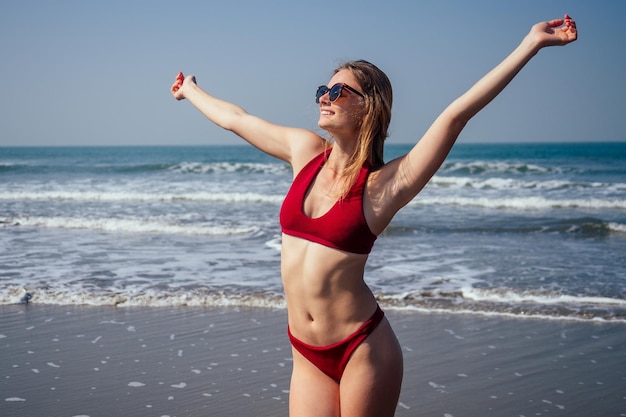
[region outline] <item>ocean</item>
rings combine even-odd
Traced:
[[[65,305],[138,306],[228,306],[285,308],[280,276],[280,230],[277,213],[292,178],[289,166],[246,146],[163,147],[0,147],[0,304],[31,303]],[[626,323],[626,143],[546,144],[460,144],[456,146],[440,170],[418,197],[401,210],[376,243],[366,266],[366,281],[385,309],[504,316],[545,320],[572,320]],[[388,144],[386,160],[407,152],[411,145]]]

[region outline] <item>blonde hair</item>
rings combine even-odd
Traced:
[[[357,145],[349,163],[343,173],[345,182],[340,195],[345,196],[354,182],[365,162],[369,163],[373,171],[384,165],[384,142],[388,135],[388,130],[391,119],[391,112],[393,96],[391,83],[386,75],[379,68],[365,60],[358,60],[344,63],[335,69],[334,74],[343,70],[349,71],[358,83],[364,95],[364,110],[360,128],[357,139]]]

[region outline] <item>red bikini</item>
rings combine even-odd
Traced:
[[[304,213],[304,200],[308,190],[330,153],[330,149],[311,160],[297,175],[283,203],[280,213],[280,221],[283,233],[311,241],[332,248],[356,254],[369,254],[377,237],[368,227],[363,211],[363,194],[369,171],[369,164],[364,165],[355,182],[345,197],[338,200],[328,212],[318,218],[311,218]],[[294,338],[288,326],[288,333],[292,346],[325,374],[339,382],[350,358],[355,350],[376,328],[385,315],[378,305],[375,313],[355,332],[343,340],[328,346],[312,346]]]
[[[288,333],[292,346],[319,369],[334,380],[339,382],[352,354],[356,349],[376,328],[382,320],[384,316],[384,312],[378,306],[373,316],[367,321],[355,332],[343,340],[328,346],[319,347],[307,344],[299,340],[292,335],[288,326]]]
[[[360,254],[369,254],[377,236],[372,232],[367,224],[363,211],[363,194],[370,167],[367,164],[362,168],[354,184],[345,197],[338,200],[330,210],[320,217],[312,218],[306,215],[303,210],[305,196],[312,182],[318,174],[330,151],[330,149],[311,160],[297,175],[283,203],[280,213],[280,222],[283,233],[308,240],[326,246],[348,252]]]

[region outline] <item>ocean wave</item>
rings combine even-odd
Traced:
[[[588,237],[601,237],[616,234],[626,233],[626,224],[611,222],[592,217],[582,217],[578,218],[542,219],[535,221],[527,221],[521,222],[517,221],[489,223],[485,224],[478,222],[458,225],[447,223],[427,226],[421,225],[414,227],[405,224],[401,225],[392,224],[385,229],[384,236],[390,236],[443,231],[447,233],[493,234],[502,233],[517,233],[521,234],[532,233],[556,233],[577,234]]]
[[[183,235],[216,236],[249,235],[258,232],[259,227],[247,226],[205,225],[196,223],[188,225],[176,224],[164,221],[141,218],[100,218],[96,219],[63,217],[34,217],[0,218],[0,225],[46,228],[53,229],[74,229],[93,230],[103,232],[128,233],[150,233]]]
[[[539,210],[562,209],[578,208],[579,209],[617,209],[622,210],[626,209],[626,199],[616,199],[585,198],[573,199],[551,199],[543,197],[532,196],[526,197],[503,197],[499,198],[477,197],[459,197],[455,196],[447,197],[418,197],[409,204],[430,205],[440,205],[453,206],[478,207],[494,209]]]
[[[283,309],[287,307],[283,294],[264,292],[250,292],[246,293],[228,290],[213,290],[202,288],[191,290],[147,290],[139,292],[134,290],[126,291],[121,289],[117,290],[101,290],[97,292],[79,289],[63,288],[54,288],[47,284],[45,288],[24,288],[17,286],[10,288],[0,288],[0,304],[23,304],[25,295],[30,295],[29,303],[53,305],[82,305],[128,307],[146,306],[153,307],[221,307],[240,306],[274,308]]]
[[[611,193],[618,193],[626,191],[626,184],[622,183],[586,182],[575,182],[564,180],[548,180],[544,181],[532,180],[525,180],[510,178],[496,178],[460,177],[435,175],[427,186],[432,187],[458,189],[469,188],[483,190],[534,190],[549,191],[564,190],[568,191],[579,190],[587,190],[591,189]]]
[[[626,233],[626,224],[622,224],[614,222],[609,222],[607,225],[608,229],[611,231],[621,233]]]
[[[0,162],[0,172],[12,170],[21,165],[10,162]]]
[[[0,170],[12,170],[31,169],[38,166],[40,165],[35,161],[24,161],[22,160],[18,161],[14,161],[6,160],[4,161],[0,161]]]
[[[467,287],[451,291],[423,290],[400,294],[388,295],[379,294],[377,298],[381,303],[400,310],[414,310],[476,314],[525,318],[567,320],[619,322],[626,323],[626,300],[604,297],[582,296],[546,293],[518,292],[513,290],[501,289],[489,290]]]
[[[614,298],[549,294],[533,294],[519,293],[509,290],[483,290],[472,288],[465,288],[452,292],[441,292],[427,291],[398,294],[376,294],[376,298],[383,309],[392,309],[400,311],[419,311],[427,313],[472,314],[508,317],[524,319],[555,320],[568,320],[621,323],[626,323],[626,301]],[[92,305],[126,307],[142,306],[159,307],[228,307],[232,306],[283,309],[287,307],[283,293],[258,290],[245,291],[234,289],[185,288],[149,289],[138,291],[134,289],[125,289],[105,290],[58,287],[48,284],[26,288],[14,284],[0,287],[0,304],[15,304],[24,303],[25,294],[29,294],[29,303],[59,305]]]
[[[83,175],[122,174],[134,174],[168,172],[179,174],[216,174],[229,173],[283,175],[290,172],[290,167],[284,163],[224,162],[165,162],[143,163],[107,163],[99,162],[92,164],[76,163],[69,165],[50,164],[46,163],[0,162],[0,173],[19,172],[23,171],[32,174],[44,174],[50,172],[60,173],[65,172],[79,173]]]
[[[0,200],[11,201],[45,201],[62,200],[84,202],[174,202],[186,201],[199,202],[243,202],[281,204],[284,198],[283,194],[267,194],[251,192],[212,192],[206,191],[171,193],[127,191],[123,192],[105,191],[7,191],[0,194]],[[583,209],[626,209],[626,199],[612,198],[592,198],[554,199],[536,196],[520,197],[472,197],[450,196],[431,197],[419,196],[409,204],[426,205],[435,205],[477,207],[496,209],[538,210],[578,208]]]
[[[195,162],[182,162],[166,167],[170,171],[180,173],[206,174],[213,173],[244,173],[267,174],[283,174],[290,171],[288,164],[270,163],[220,162],[207,163]]]
[[[588,296],[576,296],[554,293],[538,291],[530,291],[518,292],[508,289],[494,289],[462,288],[461,292],[464,299],[476,302],[504,303],[513,304],[526,304],[530,303],[540,305],[568,305],[579,306],[583,305],[596,306],[614,306],[626,309],[626,300],[606,297]]]
[[[463,162],[455,161],[444,162],[442,167],[442,171],[448,173],[465,173],[474,175],[479,174],[491,173],[504,174],[527,174],[531,173],[546,174],[563,174],[563,168],[547,167],[543,167],[538,165],[520,162],[480,161]]]
[[[104,191],[60,191],[17,191],[0,193],[0,200],[31,201],[40,201],[63,200],[86,202],[122,202],[126,201],[139,202],[169,202],[178,201],[213,202],[246,202],[281,203],[283,199],[283,195],[272,195],[257,193],[246,192],[238,193],[214,192],[162,193],[135,192],[135,191],[120,192]]]

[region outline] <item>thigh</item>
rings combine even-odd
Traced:
[[[387,320],[385,318],[374,331],[354,352],[343,374],[340,387],[341,417],[378,417],[393,416],[395,412],[400,393],[403,371],[403,362],[401,348],[397,339]]]
[[[300,354],[297,350],[293,349],[293,369],[290,387],[289,404],[290,417],[340,417],[339,398],[339,386],[336,382],[321,371],[307,359]]]

